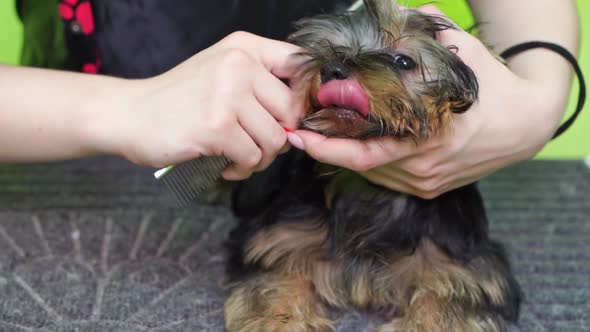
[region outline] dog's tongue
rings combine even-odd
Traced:
[[[332,80],[322,85],[319,90],[317,98],[319,103],[324,107],[331,107],[335,106],[339,108],[354,110],[366,118],[370,112],[369,100],[364,90],[360,84],[353,80]]]

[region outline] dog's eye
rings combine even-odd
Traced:
[[[413,59],[406,55],[400,54],[398,54],[394,56],[394,63],[397,68],[401,70],[411,70],[415,68],[416,68],[416,63]]]

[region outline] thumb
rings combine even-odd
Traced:
[[[432,4],[428,4],[415,8],[419,11],[425,14],[430,15],[440,16],[445,18],[448,19],[448,18],[436,5]]]
[[[464,60],[468,59],[471,57],[467,54],[469,51],[465,49],[473,46],[474,45],[482,43],[469,33],[460,28],[437,7],[432,4],[427,4],[416,9],[424,14],[439,17],[449,22],[454,28],[438,31],[436,39],[442,46],[456,48],[457,55]]]
[[[294,134],[300,138],[304,149],[311,157],[321,162],[346,168],[358,171],[365,171],[373,168],[402,158],[414,152],[415,148],[410,144],[403,142],[397,142],[390,138],[381,138],[362,140],[339,138],[328,138],[322,135],[312,132],[304,130],[297,130]],[[290,140],[295,147],[296,145]]]

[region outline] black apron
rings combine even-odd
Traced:
[[[210,46],[232,32],[240,30],[279,40],[284,39],[292,29],[293,22],[302,17],[334,10],[338,6],[347,8],[354,0],[42,0],[17,0],[17,8],[25,29],[25,36],[22,59],[23,65],[95,72],[125,78],[143,78],[159,74],[173,67],[201,50]]]

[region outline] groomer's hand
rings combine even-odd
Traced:
[[[458,47],[458,54],[474,71],[480,83],[480,100],[466,113],[454,116],[454,130],[444,136],[434,138],[418,146],[411,142],[402,142],[389,138],[382,138],[363,141],[329,138],[307,131],[296,131],[304,142],[298,146],[317,160],[358,171],[372,182],[400,191],[424,198],[433,198],[445,192],[473,182],[505,166],[534,156],[552,136],[561,119],[569,88],[567,84],[556,85],[519,77],[495,58],[480,41],[461,30],[442,31],[438,38],[443,45],[454,45]],[[442,15],[433,5],[421,8],[429,14]],[[560,75],[566,77],[559,82],[568,82],[567,70]]]
[[[112,128],[102,138],[107,151],[115,150],[135,163],[159,167],[188,160],[202,156],[224,155],[234,162],[223,174],[224,179],[236,180],[247,178],[253,172],[266,168],[282,150],[288,148],[287,134],[282,127],[295,128],[301,118],[290,88],[280,80],[287,79],[294,73],[289,56],[298,50],[295,46],[242,32],[236,32],[209,48],[197,54],[175,68],[157,77],[144,80],[131,81],[111,98],[110,105],[119,105],[105,115],[112,118]]]

